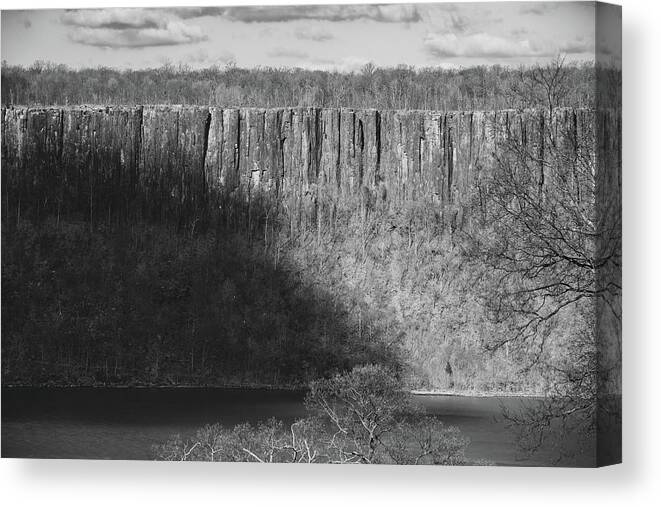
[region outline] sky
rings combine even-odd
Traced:
[[[104,66],[134,69],[183,64],[196,68],[232,64],[242,67],[271,66],[350,71],[359,69],[368,62],[381,66],[411,65],[419,67],[439,66],[449,68],[496,64],[511,65],[543,63],[562,53],[568,61],[590,61],[595,59],[595,44],[604,53],[619,61],[621,53],[618,47],[608,47],[614,37],[595,37],[595,8],[593,2],[519,2],[319,5],[288,6],[276,5],[232,7],[221,3],[218,7],[117,8],[68,10],[2,10],[1,15],[1,56],[9,64],[30,65],[39,59],[76,68]]]

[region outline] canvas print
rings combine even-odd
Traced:
[[[621,462],[621,7],[597,2],[424,3],[383,4],[2,10],[2,224],[2,457],[406,465],[599,466]]]

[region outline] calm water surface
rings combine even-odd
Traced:
[[[2,388],[2,457],[110,459],[152,459],[152,446],[163,442],[176,433],[186,437],[204,424],[218,422],[230,426],[243,422],[255,423],[273,417],[290,422],[305,415],[302,392],[267,390],[241,390],[202,388]],[[513,436],[503,423],[501,413],[503,405],[511,409],[536,401],[523,398],[489,398],[425,395],[416,397],[426,408],[428,412],[438,416],[448,424],[458,426],[471,441],[466,456],[472,460],[485,459],[499,465],[532,466],[556,466],[557,451],[551,445],[530,458],[521,456],[513,442]],[[589,450],[559,463],[566,466],[592,466],[592,454]]]

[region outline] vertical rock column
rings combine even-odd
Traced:
[[[223,187],[222,181],[223,165],[223,152],[224,148],[223,137],[223,108],[213,107],[209,109],[209,128],[206,142],[207,144],[204,169],[206,181],[207,201],[211,209],[218,210],[221,204],[221,195]]]
[[[218,214],[226,224],[237,226],[247,202],[247,189],[242,188],[239,170],[241,154],[241,130],[240,111],[236,109],[209,108],[209,123],[205,161],[206,198],[210,213]]]
[[[81,213],[87,218],[94,220],[100,209],[98,205],[96,188],[97,182],[96,173],[99,160],[97,150],[102,149],[97,137],[98,133],[99,117],[105,113],[99,108],[72,108],[63,111],[63,147],[62,156],[63,176],[62,185],[63,199],[66,210]]]
[[[67,133],[63,161],[66,168],[77,167],[77,174],[82,177],[82,185],[89,186],[89,204],[92,217],[109,217],[117,213],[127,217],[133,214],[138,180],[138,171],[140,151],[140,137],[142,114],[142,107],[110,107],[90,110],[85,114],[65,118],[64,129]],[[83,126],[82,131],[76,131],[72,128],[74,124]],[[84,136],[78,136],[78,132],[83,132]],[[75,151],[76,145],[81,150]]]
[[[464,204],[469,197],[473,175],[473,146],[474,142],[473,121],[473,113],[458,112],[453,114],[451,120],[453,139],[453,173],[452,184],[450,194],[450,202],[458,207]]]
[[[210,113],[208,108],[202,107],[183,107],[179,114],[178,144],[179,150],[179,164],[181,181],[180,204],[185,215],[202,212],[206,207],[207,193],[205,173],[205,161],[210,125]]]
[[[227,194],[236,192],[239,187],[240,182],[239,175],[239,163],[241,152],[241,127],[239,109],[224,109],[222,112],[222,140],[221,138],[222,149],[220,157],[221,161],[220,184]]]
[[[179,115],[180,107],[153,106],[144,108],[143,112],[141,152],[139,170],[139,183],[142,196],[143,211],[146,215],[156,219],[163,219],[173,210],[175,203],[181,199],[181,190],[178,167],[178,141]]]
[[[283,192],[282,197],[286,212],[289,216],[292,229],[300,227],[305,220],[315,220],[318,191],[317,186],[321,162],[322,139],[320,122],[321,110],[314,108],[295,108],[290,110],[284,110],[281,125],[283,168]]]
[[[25,161],[25,145],[27,130],[27,108],[2,108],[2,182],[3,202],[4,206],[2,212],[8,215],[18,213],[22,186],[26,184],[22,169]]]
[[[438,202],[442,200],[447,182],[447,177],[443,162],[443,150],[441,132],[441,121],[444,116],[437,112],[422,112],[422,126],[423,134],[420,145],[420,173],[419,186],[420,192],[417,198],[422,198]]]
[[[340,131],[339,140],[340,144],[339,167],[339,182],[342,196],[347,198],[356,192],[358,187],[358,166],[356,158],[356,149],[355,112],[351,109],[341,109],[340,114]]]
[[[398,111],[395,116],[395,120],[399,122],[398,150],[400,167],[399,179],[398,184],[401,188],[401,194],[404,200],[415,200],[421,198],[428,190],[422,185],[421,176],[421,160],[422,154],[421,150],[425,135],[423,118],[423,114],[419,111]],[[397,128],[395,133],[397,136]]]
[[[389,110],[381,112],[380,117],[380,167],[379,172],[381,181],[387,197],[387,206],[395,206],[401,198],[400,191],[401,188],[399,184],[401,167],[400,162],[399,127],[399,123],[396,118],[396,111]]]
[[[261,178],[263,191],[268,195],[269,206],[271,207],[277,204],[282,183],[284,167],[284,163],[282,149],[283,142],[281,130],[281,126],[283,113],[281,109],[268,109],[265,111],[264,126],[264,150],[262,174]]]
[[[462,201],[471,200],[472,212],[467,218],[470,228],[480,223],[480,221],[485,219],[485,214],[486,196],[488,180],[488,172],[491,166],[495,152],[495,147],[489,133],[488,117],[487,113],[481,112],[474,112],[472,116],[472,132],[470,178],[470,194],[466,196],[462,196]]]
[[[327,191],[335,197],[339,194],[341,188],[342,176],[340,164],[340,109],[324,109],[321,113],[321,162],[319,180],[320,186],[327,187]]]
[[[321,109],[317,108],[306,108],[301,110],[302,127],[302,149],[303,169],[301,175],[300,195],[301,201],[301,221],[308,227],[318,223],[320,194],[324,192],[319,186],[322,156],[322,146],[323,148]]]
[[[207,135],[210,128],[209,109],[200,107],[156,106],[143,109],[142,142],[140,164],[140,188],[143,194],[145,210],[149,216],[163,218],[167,216],[183,218],[204,206],[206,189],[205,166],[205,157],[207,146]]]
[[[435,141],[437,125],[434,125],[434,114],[417,111],[387,111],[380,114],[379,123],[380,128],[379,137],[380,152],[379,157],[379,178],[387,191],[389,206],[397,206],[405,201],[417,198],[423,193],[427,194],[431,190],[424,185],[421,171],[424,157],[426,179],[432,178],[433,168],[437,159],[435,152],[437,148]],[[429,141],[425,138],[430,135]]]
[[[246,189],[246,194],[250,200],[250,197],[253,187],[259,187],[265,170],[263,158],[265,154],[265,135],[264,131],[265,115],[265,109],[254,109],[241,109],[240,114],[241,135],[240,139],[241,145],[239,163],[239,171],[240,185]]]
[[[18,194],[23,209],[35,212],[38,216],[51,211],[55,211],[62,200],[61,186],[62,182],[62,168],[60,161],[62,146],[62,110],[58,108],[45,108],[41,109],[27,109],[25,116],[25,134],[23,138],[24,143],[19,153],[20,171]]]
[[[355,150],[354,149],[357,165],[357,173],[356,177],[358,186],[364,186],[372,191],[377,183],[377,177],[380,179],[379,171],[380,167],[380,116],[378,112],[372,108],[368,110],[359,110],[355,112],[355,134],[354,138]]]

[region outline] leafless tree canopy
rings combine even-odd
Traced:
[[[244,423],[229,430],[218,424],[204,427],[188,440],[176,437],[155,449],[157,459],[172,460],[231,461],[306,463],[361,464],[379,463],[460,465],[465,463],[464,450],[468,442],[456,428],[444,426],[439,420],[426,416],[411,404],[410,397],[396,377],[395,372],[379,366],[355,367],[351,372],[312,383],[306,402],[310,417],[293,422],[288,428],[280,421],[273,419],[256,426]]]
[[[575,429],[593,435],[598,417],[598,394],[604,362],[599,360],[598,340],[600,312],[608,312],[616,335],[621,325],[620,294],[621,252],[620,183],[614,173],[613,165],[601,159],[604,152],[598,149],[599,123],[613,117],[613,112],[595,111],[589,122],[576,115],[570,122],[558,122],[557,103],[567,90],[567,72],[561,59],[552,65],[534,70],[513,90],[525,96],[543,93],[548,107],[539,136],[533,137],[513,125],[500,140],[494,171],[485,184],[483,229],[477,234],[480,254],[492,271],[484,288],[484,299],[491,319],[508,327],[508,333],[485,340],[486,348],[491,351],[513,347],[524,353],[523,371],[538,367],[548,376],[551,396],[541,407],[531,408],[523,414],[508,414],[509,418],[519,427],[521,444],[530,449],[538,448],[549,431]],[[609,368],[619,369],[618,361]]]

